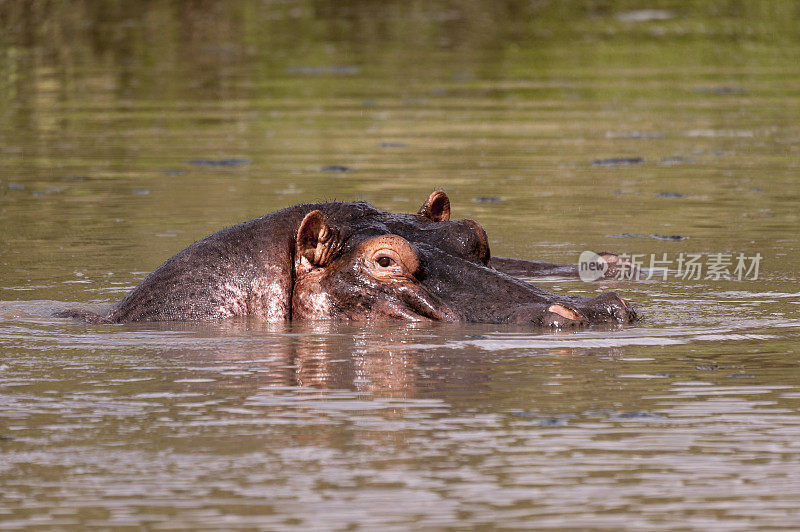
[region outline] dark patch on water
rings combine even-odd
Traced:
[[[477,197],[472,199],[472,201],[479,203],[498,203],[504,200],[501,199],[503,198],[493,197]]]
[[[537,413],[525,411],[511,411],[510,414],[514,416],[529,419],[536,422],[539,426],[548,427],[567,426],[569,418],[574,417],[569,414],[550,416],[544,416],[544,417]]]
[[[731,95],[743,95],[747,94],[747,90],[740,87],[722,86],[717,87],[703,88],[697,89],[696,92],[706,94]]]
[[[633,157],[627,158],[621,157],[623,158],[612,158],[598,159],[593,161],[592,164],[594,166],[627,166],[640,164],[644,162],[644,159],[640,157]]]
[[[548,427],[563,426],[567,426],[567,419],[558,417],[547,417],[539,420],[538,423],[541,426]]]
[[[642,419],[646,420],[651,419],[664,419],[665,416],[658,414],[646,411],[632,411],[628,412],[625,412],[614,414],[611,416],[616,419]]]
[[[655,194],[656,197],[663,198],[674,199],[681,198],[685,198],[686,196],[685,194],[672,192],[660,192]]]
[[[169,169],[171,170],[166,170],[162,171],[162,174],[168,176],[178,176],[185,175],[186,171],[185,170],[175,169]]]
[[[379,147],[386,148],[400,148],[408,146],[404,143],[400,142],[382,142]]]
[[[684,240],[690,238],[685,236],[679,235],[669,235],[649,234],[651,235],[644,234],[640,234],[622,233],[620,234],[613,234],[607,236],[614,238],[650,238],[659,240],[670,241],[679,241]]]
[[[133,192],[134,195],[146,195],[150,194],[150,191],[147,189],[134,189]]]
[[[32,192],[32,196],[36,197],[40,197],[45,195],[49,195],[58,194],[64,191],[68,187],[53,187],[40,191]]]
[[[242,158],[226,158],[224,159],[197,159],[188,161],[187,164],[198,166],[225,167],[232,167],[250,164],[252,162],[250,159]]]
[[[721,367],[720,366],[716,364],[705,364],[701,365],[697,365],[695,366],[697,370],[704,371],[713,371],[717,370]]]
[[[320,169],[322,172],[330,172],[335,173],[339,172],[340,173],[349,172],[353,170],[351,167],[340,165],[330,165],[324,166]]]

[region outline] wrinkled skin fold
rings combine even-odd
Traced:
[[[398,214],[383,212],[364,202],[299,205],[221,230],[193,244],[163,263],[103,317],[75,309],[59,315],[101,323],[214,320],[248,315],[271,323],[289,320],[388,320],[526,324],[549,328],[571,328],[597,323],[630,324],[637,316],[629,304],[610,292],[592,298],[555,295],[510,275],[576,275],[577,267],[490,256],[487,234],[475,220],[450,220],[450,200],[443,191],[434,191],[416,214]]]

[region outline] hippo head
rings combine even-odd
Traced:
[[[381,217],[378,223],[360,223],[357,228],[315,209],[305,216],[297,233],[294,258],[294,281],[292,291],[292,318],[302,320],[328,319],[361,321],[394,319],[413,321],[438,321],[488,323],[515,323],[557,328],[581,326],[590,323],[626,323],[636,319],[633,310],[613,293],[587,298],[552,294],[492,268],[487,236],[482,227],[472,220],[449,221],[450,203],[444,192],[435,191],[416,214]]]

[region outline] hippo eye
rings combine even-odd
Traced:
[[[368,272],[380,281],[391,282],[398,282],[403,279],[407,280],[414,275],[419,267],[419,262],[415,251],[405,239],[395,235],[384,235],[365,242],[361,251],[365,254],[363,264]]]
[[[393,259],[387,256],[382,256],[376,259],[377,264],[383,268],[387,268],[393,265],[395,262]]]

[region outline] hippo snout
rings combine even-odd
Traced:
[[[636,321],[636,314],[630,304],[620,298],[613,291],[590,298],[577,298],[549,303],[538,303],[526,305],[520,305],[511,312],[508,319],[509,323],[524,324],[531,324],[551,329],[579,329],[592,324],[628,324]]]
[[[571,329],[582,328],[589,323],[585,317],[572,305],[565,303],[538,303],[532,304],[519,305],[510,312],[507,321],[509,323],[522,325],[527,324],[548,329]]]
[[[637,320],[636,312],[630,304],[621,298],[615,292],[607,292],[586,300],[581,303],[581,309],[589,320],[594,323],[608,323],[625,324],[632,323]]]

